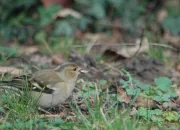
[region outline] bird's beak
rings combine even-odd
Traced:
[[[88,71],[83,69],[80,69],[79,72],[82,73],[88,73]]]

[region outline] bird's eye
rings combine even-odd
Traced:
[[[74,68],[73,71],[76,71],[77,69],[78,68]]]

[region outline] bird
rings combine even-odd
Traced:
[[[60,104],[64,103],[70,95],[71,95],[76,83],[79,74],[88,72],[80,67],[76,64],[71,62],[66,62],[62,64],[61,64],[54,69],[51,69],[39,70],[31,74],[26,75],[22,75],[12,78],[12,80],[8,81],[0,81],[0,88],[4,88],[5,89],[7,88],[18,91],[18,90],[22,91],[25,90],[25,84],[29,83],[28,84],[28,89],[31,93],[31,95],[35,100],[38,99],[37,101],[37,105],[42,108],[47,108],[57,106]]]

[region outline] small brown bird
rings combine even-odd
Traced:
[[[39,106],[44,108],[56,106],[60,104],[65,102],[65,101],[71,94],[75,86],[76,81],[80,73],[87,73],[87,71],[82,69],[78,66],[75,64],[70,62],[66,62],[66,63],[59,65],[57,68],[49,70],[43,70],[37,71],[34,73],[30,75],[24,75],[17,77],[13,78],[12,81],[1,81],[0,84],[0,88],[7,88],[17,90],[23,90],[25,85],[28,81],[28,87],[31,87],[30,91],[32,96],[34,99],[38,99],[38,104]]]

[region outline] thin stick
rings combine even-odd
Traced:
[[[140,40],[141,39],[140,41],[138,50],[134,53],[134,55],[130,57],[130,59],[135,57],[139,51],[142,45],[144,35],[144,31],[145,29],[142,30],[142,32]]]
[[[90,44],[89,43],[86,49],[86,52],[88,55],[94,45],[97,41],[97,38],[95,38],[95,40],[94,38]]]
[[[36,116],[36,118],[40,118],[53,117],[60,117],[60,115],[58,114],[53,115],[55,114],[49,114],[47,115],[40,115]]]
[[[109,46],[107,45],[112,46],[136,46],[141,44],[139,43],[134,44],[132,43],[112,43],[110,44],[106,43],[95,43],[97,44],[93,44],[92,48],[93,47],[101,45],[106,45]],[[164,44],[162,44],[158,43],[160,44],[156,43],[149,43],[150,46],[158,46],[171,49],[175,51],[177,51],[179,50],[171,46]],[[77,45],[71,47],[78,48],[85,47],[89,46],[89,44],[87,45]]]
[[[47,114],[51,114],[51,113],[39,107],[38,106],[38,110],[39,110]]]
[[[158,46],[168,48],[176,51],[179,50],[171,46],[164,44],[152,43],[150,43],[150,46]]]
[[[109,124],[108,120],[107,120],[102,108],[101,106],[100,110],[101,114],[103,117],[103,118],[107,125],[109,125]]]
[[[96,83],[94,83],[94,84],[96,91],[97,98],[98,102],[100,102],[99,95],[98,88]]]

